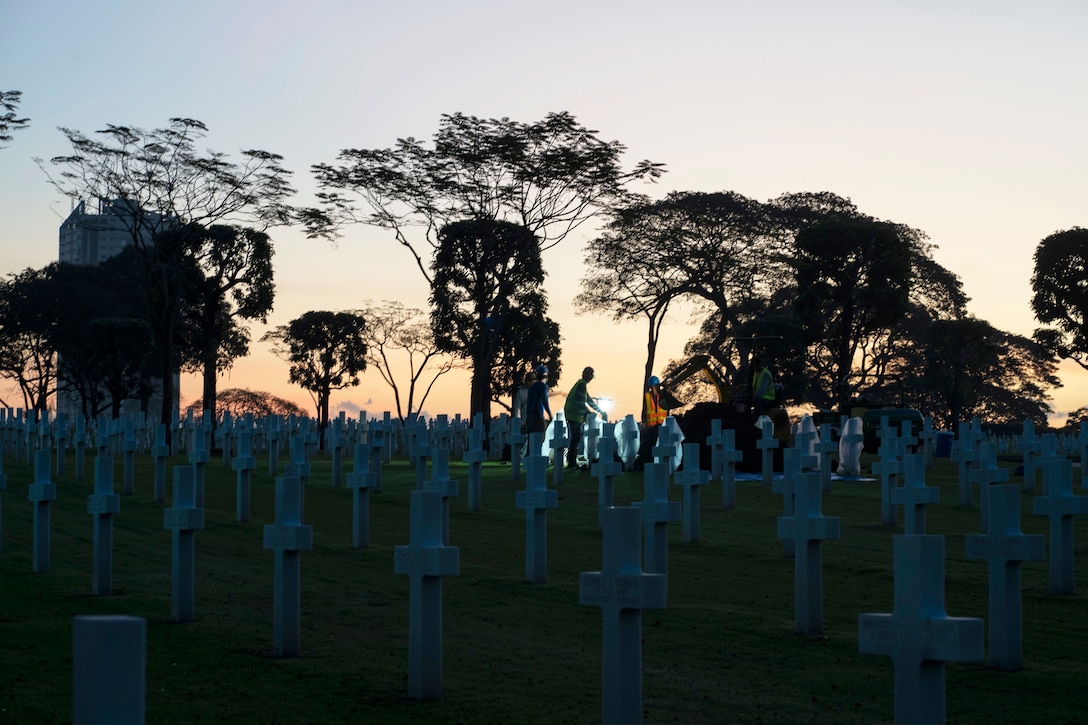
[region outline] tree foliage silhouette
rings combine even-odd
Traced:
[[[529,228],[508,222],[485,220],[452,222],[441,230],[433,264],[434,276],[431,295],[432,327],[438,348],[468,361],[471,367],[470,415],[480,413],[489,421],[495,367],[512,371],[542,360],[558,346],[558,326],[546,318],[547,301],[541,287],[544,277],[538,241]],[[508,376],[502,381],[501,392],[509,391]]]
[[[352,312],[309,311],[285,325],[278,326],[267,332],[262,339],[273,343],[273,352],[289,363],[289,383],[298,385],[309,392],[314,399],[318,420],[320,445],[324,445],[325,430],[328,426],[331,391],[359,385],[359,373],[366,369],[367,349],[365,331],[366,323],[362,316]]]
[[[1034,256],[1034,270],[1031,282],[1033,293],[1031,307],[1036,319],[1043,325],[1034,332],[1035,339],[1047,349],[1064,358],[1070,359],[1088,370],[1088,229],[1075,227],[1048,236],[1039,243]]]
[[[191,224],[201,229],[217,224],[234,224],[262,230],[289,222],[295,213],[286,200],[295,192],[288,182],[290,174],[282,165],[282,156],[262,150],[242,150],[240,162],[231,161],[223,152],[200,152],[196,143],[208,133],[205,125],[196,119],[172,118],[168,126],[148,131],[137,127],[110,125],[90,136],[73,129],[60,129],[71,147],[71,153],[52,158],[50,163],[61,171],[50,179],[59,191],[79,202],[98,201],[106,204],[112,216],[121,222],[143,262],[149,297],[155,310],[153,327],[161,352],[159,364],[164,396],[159,422],[170,423],[175,392],[173,378],[181,363],[176,349],[180,287],[178,281],[193,261],[185,255],[191,248],[181,230]],[[37,163],[50,174],[41,158]],[[164,245],[160,237],[172,234]]]

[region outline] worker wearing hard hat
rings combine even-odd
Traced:
[[[645,464],[653,459],[652,451],[657,442],[660,429],[668,415],[668,411],[663,407],[661,399],[660,380],[657,376],[651,376],[647,381],[643,404],[640,428],[640,445],[639,452],[634,465],[636,470],[642,470]]]

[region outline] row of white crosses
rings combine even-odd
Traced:
[[[603,508],[602,520],[605,531],[605,571],[583,575],[583,602],[605,608],[605,675],[603,708],[607,722],[631,722],[628,713],[641,712],[641,609],[664,605],[667,564],[666,524],[678,518],[680,503],[668,502],[667,486],[671,463],[651,463],[646,480],[646,500],[629,509]],[[442,696],[441,578],[458,574],[458,549],[449,546],[448,499],[456,494],[456,484],[448,479],[448,450],[438,448],[429,450],[433,474],[412,493],[411,543],[395,548],[395,571],[411,577],[409,612],[409,694],[418,699]],[[264,528],[265,547],[275,551],[274,643],[277,655],[296,656],[299,648],[299,554],[312,546],[312,529],[302,524],[305,463],[305,449],[296,445],[286,477],[277,479],[277,522]],[[164,514],[165,525],[174,534],[174,575],[172,613],[175,621],[192,621],[193,533],[203,526],[203,510],[196,505],[195,469],[204,458],[198,453],[192,466],[175,468],[175,506]],[[546,582],[546,510],[557,506],[556,492],[546,490],[546,456],[536,455],[527,458],[528,479],[525,491],[519,491],[514,505],[526,510],[526,578],[533,582]],[[690,463],[699,459],[693,447],[687,451],[689,464],[677,476],[687,492],[688,512],[698,512],[697,499],[690,494],[710,476]],[[647,531],[647,558],[661,573],[641,573],[638,526],[641,521]],[[364,494],[373,482],[373,473],[358,470],[349,476],[349,486]],[[610,454],[596,465],[596,474],[604,480],[619,473]],[[617,534],[613,511],[629,520],[625,533]],[[604,453],[611,454],[616,440],[606,434],[600,445]],[[675,454],[667,428],[660,453]],[[697,538],[698,526],[688,520],[685,539]],[[370,459],[359,445],[355,457],[357,468]],[[142,643],[142,632],[126,634],[114,629],[111,636],[130,637]],[[356,513],[356,545],[365,545]],[[83,622],[77,641],[86,639],[82,632],[91,623]],[[635,538],[633,557],[630,548],[632,525]],[[105,627],[118,622],[98,622]]]
[[[600,607],[604,611],[602,710],[604,723],[625,723],[641,721],[641,610],[665,607],[667,564],[667,538],[663,527],[679,518],[679,504],[667,501],[668,462],[647,465],[645,500],[629,508],[616,508],[611,505],[611,479],[621,471],[613,456],[617,444],[610,427],[599,441],[601,455],[592,468],[600,483],[601,522],[604,532],[602,571],[582,573],[580,580],[580,603]],[[412,543],[395,549],[395,571],[411,576],[409,628],[409,695],[419,699],[441,697],[442,686],[441,580],[459,574],[458,549],[449,546],[447,506],[450,489],[445,483],[444,451],[434,450],[435,471],[428,489],[412,492]],[[540,433],[529,434],[529,455],[526,459],[526,488],[515,493],[515,507],[526,511],[526,580],[535,583],[547,582],[547,510],[558,507],[558,491],[547,489],[547,456],[543,455]],[[646,531],[647,573],[642,570],[640,523]]]
[[[92,716],[129,721],[131,713],[143,713],[144,623],[140,618],[92,617],[77,619],[75,629],[76,719]],[[274,617],[273,634],[275,652],[282,656],[296,656],[299,650],[300,582],[299,553],[312,547],[312,528],[303,524],[303,484],[309,472],[305,439],[292,439],[292,461],[276,484],[276,522],[264,528],[264,545],[275,553]],[[164,511],[164,528],[172,532],[172,570],[171,617],[176,622],[194,621],[195,532],[203,527],[203,466],[208,462],[205,436],[196,436],[189,456],[191,465],[174,467],[174,506]],[[88,511],[94,518],[94,546],[92,588],[96,595],[112,594],[112,519],[120,510],[120,497],[113,493],[113,458],[101,454],[96,458],[94,493],[88,497]],[[34,505],[34,572],[45,573],[50,569],[50,506],[57,496],[57,487],[50,477],[50,451],[42,448],[36,452],[34,482],[28,488],[28,497]],[[246,449],[247,437],[242,431],[240,455],[233,460],[239,472],[239,520],[248,520],[248,474],[255,466]],[[448,491],[448,450],[436,451],[436,474],[425,486],[442,508]],[[377,476],[365,469],[374,448],[367,446],[357,453],[354,489],[369,492]],[[357,506],[355,517],[355,546],[366,545],[362,533],[365,529]],[[105,682],[120,673],[125,675],[123,693],[116,685]],[[0,448],[0,493],[6,489]],[[427,693],[426,686],[420,687],[416,677],[412,692]],[[441,528],[441,540],[448,541],[448,524]],[[105,656],[110,666],[101,669],[97,663]],[[419,660],[417,646],[410,655],[414,663]],[[161,501],[161,489],[155,485],[156,500]],[[133,493],[126,477],[126,494]]]
[[[882,477],[882,520],[894,526],[893,505],[904,505],[906,534],[895,539],[896,604],[891,615],[861,615],[859,622],[859,650],[893,657],[896,669],[896,722],[944,722],[944,662],[982,660],[982,620],[948,617],[943,606],[943,537],[925,535],[924,506],[940,499],[938,489],[924,485],[927,456],[904,454],[916,441],[905,427],[899,441],[883,424],[881,458],[873,467]],[[994,485],[1007,479],[1007,470],[998,468],[993,444],[979,444],[971,458],[977,465],[962,476],[970,483],[960,497],[970,505],[970,484],[979,484],[982,500],[981,535],[968,536],[966,558],[985,560],[989,565],[990,666],[1011,671],[1022,667],[1022,635],[1019,568],[1022,561],[1043,558],[1044,537],[1022,535],[1019,526],[1019,486]],[[800,471],[813,465],[808,447],[799,436],[799,448],[785,451],[783,476],[774,482],[775,491],[784,495],[785,516],[779,520],[779,537],[785,539],[786,556],[795,556],[795,630],[816,635],[821,627],[822,576],[819,564],[819,543],[838,536],[838,521],[819,514],[819,475]],[[1070,492],[1072,469],[1069,460],[1053,458],[1052,447],[1043,478],[1050,495],[1036,498],[1034,513],[1051,516],[1052,539],[1051,592],[1072,592],[1071,516],[1088,510],[1088,496],[1075,501]],[[906,479],[902,487],[893,484],[899,474]],[[964,433],[964,440],[978,440]]]
[[[861,615],[859,622],[859,649],[864,653],[891,655],[896,666],[896,719],[903,722],[941,722],[944,717],[944,662],[982,660],[982,619],[947,617],[943,603],[944,537],[925,535],[925,505],[939,501],[939,490],[925,484],[926,454],[905,454],[916,442],[906,428],[899,438],[884,425],[883,474],[890,478],[883,497],[889,505],[904,506],[906,534],[895,538],[896,603],[892,615]],[[997,485],[1008,473],[998,468],[992,444],[983,444],[971,483],[979,483],[983,509],[981,534],[967,537],[966,558],[988,561],[989,569],[990,666],[1011,671],[1022,667],[1022,635],[1019,568],[1022,561],[1042,558],[1043,537],[1022,535],[1019,524],[1019,486]],[[786,515],[779,519],[779,536],[787,541],[787,551],[795,557],[795,630],[807,634],[819,634],[822,627],[822,576],[819,553],[821,541],[839,537],[838,519],[823,516],[820,509],[821,474],[801,473],[802,452],[793,448],[784,455],[786,474],[775,484],[786,500]],[[1052,540],[1051,592],[1072,592],[1071,516],[1088,510],[1088,497],[1071,496],[1072,467],[1068,460],[1052,460],[1043,474],[1049,494],[1034,501],[1034,514],[1051,516]],[[676,517],[675,505],[659,494],[669,467],[658,463],[646,468],[647,496],[639,505],[646,523],[646,571],[667,574],[667,560],[658,544],[663,523]],[[696,499],[685,497],[685,532],[693,531],[689,509]],[[894,486],[894,476],[903,474],[904,486]],[[712,439],[722,433],[714,429]]]
[[[449,547],[446,499],[449,490],[447,449],[434,451],[435,474],[420,491],[413,492],[411,542],[407,547],[396,547],[394,570],[412,576],[410,611],[410,695],[421,698],[441,695],[441,577],[457,574],[457,549]],[[74,630],[75,664],[74,675],[77,718],[96,716],[98,721],[127,721],[144,710],[146,625],[141,617],[79,617]],[[312,547],[312,527],[304,524],[304,478],[308,473],[304,446],[295,445],[291,463],[276,481],[276,520],[264,528],[264,547],[274,552],[273,643],[277,656],[298,656],[300,649],[301,576],[300,553]],[[197,504],[201,492],[195,465],[174,467],[174,507],[164,510],[164,527],[173,533],[171,614],[174,622],[191,622],[194,618],[195,532],[204,526],[203,508]],[[108,594],[109,550],[110,517],[119,511],[119,499],[112,493],[111,460],[105,456],[97,460],[95,493],[89,499],[88,508],[95,516],[95,594]],[[376,475],[366,469],[372,449],[361,443],[356,448],[356,470],[349,477],[349,487],[368,494]],[[30,497],[44,504],[55,499],[55,485],[48,480],[48,451],[39,453],[39,472]],[[45,530],[45,545],[36,556],[36,571],[48,570],[48,527],[35,526],[36,531]],[[366,515],[355,511],[355,546],[367,546],[364,535]],[[40,504],[35,517],[48,520],[48,506],[40,513]],[[123,688],[114,680],[124,675]]]
[[[141,412],[114,419],[104,416],[88,423],[83,416],[75,416],[74,424],[68,421],[62,412],[52,422],[48,413],[0,407],[0,442],[8,452],[25,458],[29,465],[34,450],[43,447],[53,447],[61,457],[71,446],[79,452],[81,448],[105,449],[108,454],[118,456],[134,443],[137,452],[148,452],[155,429]],[[214,442],[222,448],[224,465],[230,467],[231,439],[237,426],[251,432],[254,450],[259,452],[289,437],[306,434],[313,446],[317,439],[314,421],[306,416],[267,416],[256,420],[250,413],[235,421],[228,410],[223,412],[217,426],[213,426],[210,411],[206,410],[198,416],[193,409],[188,409],[184,418],[180,418],[176,409],[172,417],[173,445],[169,455],[175,455],[199,447],[210,450],[212,446],[212,428],[216,427]],[[344,412],[331,422],[327,445],[330,451],[337,442],[344,448],[365,431],[366,414],[361,412],[359,421],[348,421]],[[400,428],[385,413],[386,429]],[[58,457],[58,474],[63,475],[63,458]],[[457,438],[450,445],[456,451]],[[83,479],[81,470],[76,479]]]
[[[1045,495],[1033,499],[1033,513],[1050,517],[1050,593],[1071,594],[1073,590],[1072,516],[1088,512],[1088,497],[1072,496],[1072,462],[1058,454],[1052,438],[1048,443],[1036,442],[1029,422],[1020,448],[1025,456],[1025,487],[1007,484],[1009,471],[997,465],[996,443],[984,439],[977,421],[961,425],[953,457],[959,468],[960,504],[971,507],[973,485],[979,485],[981,534],[966,536],[966,559],[985,560],[989,566],[989,665],[1002,670],[1022,669],[1021,562],[1044,559],[1045,536],[1023,534],[1020,529],[1020,496],[1034,476],[1034,455],[1041,454]],[[924,503],[936,503],[937,492],[919,484],[926,468],[920,457],[907,456],[904,460],[905,486],[892,491],[894,501],[909,504],[904,536],[895,537],[896,605],[892,615],[863,615],[859,621],[861,651],[892,656],[896,667],[896,722],[944,722],[943,662],[982,660],[982,620],[946,617],[943,607],[943,537],[924,536]]]
[[[124,722],[143,722],[146,708],[146,620],[138,616],[76,616],[73,627],[73,723]],[[264,547],[274,552],[274,604],[273,627],[274,652],[280,656],[298,656],[300,640],[300,552],[312,548],[312,527],[301,524],[302,486],[299,478],[290,476],[276,479],[276,523],[264,526]],[[204,510],[196,505],[197,489],[191,465],[174,467],[174,507],[164,510],[164,528],[172,532],[172,578],[171,619],[175,622],[194,622],[195,532],[204,526]],[[109,594],[109,539],[112,529],[111,516],[119,510],[119,503],[112,491],[112,461],[107,457],[97,458],[95,492],[89,497],[88,508],[95,517],[95,594]]]
[[[798,632],[817,633],[822,626],[822,574],[820,570],[819,545],[824,540],[838,537],[838,520],[823,517],[820,508],[821,477],[817,474],[800,474],[796,476],[794,491],[786,498],[796,503],[791,516],[784,516],[779,521],[779,537],[794,541],[795,571],[795,623]],[[295,554],[308,547],[302,539],[307,535],[301,534],[301,480],[285,479],[297,488],[298,494],[283,494],[281,482],[277,480],[277,523],[266,528],[266,547],[277,550],[277,598],[285,603],[276,605],[277,617],[276,624],[277,632],[285,632],[276,634],[277,652],[288,655],[297,648],[297,637],[290,637],[291,627],[283,623],[293,621],[297,632],[297,592],[297,574],[292,577],[289,565],[281,576],[280,554],[288,561],[291,553]],[[647,572],[651,575],[667,576],[667,551],[665,546],[664,526],[670,521],[676,521],[680,505],[668,501],[667,482],[673,464],[667,460],[647,467],[645,500],[635,507],[638,519],[645,526]],[[537,461],[530,461],[530,479],[525,492],[520,492],[516,505],[527,511],[527,536],[526,577],[532,581],[546,581],[546,536],[542,513],[557,504],[544,485],[544,457],[536,456]],[[434,476],[425,485],[423,493],[430,493],[428,507],[439,512],[430,516],[431,522],[425,542],[429,547],[436,532],[440,547],[448,548],[448,497],[456,494],[456,485],[450,490],[448,475],[448,451],[436,451]],[[609,636],[606,632],[606,662],[612,660],[616,666],[608,667],[605,677],[605,709],[611,711],[630,707],[633,696],[628,676],[617,676],[616,671],[631,670],[631,656],[617,657],[616,652],[630,646],[631,635],[623,635],[623,645],[608,645]],[[706,483],[711,474],[697,469],[691,462],[698,460],[697,445],[685,450],[685,467],[676,474],[676,484],[685,487],[684,505],[685,541],[695,541],[698,537],[698,487]],[[166,527],[174,529],[176,537],[191,532],[198,528],[196,512],[197,506],[188,504],[190,497],[195,504],[196,492],[188,493],[190,488],[184,481],[191,476],[194,467],[180,467],[185,470],[182,484],[175,483],[175,511],[166,515]],[[183,589],[181,599],[171,607],[177,621],[187,621],[184,586],[178,584],[179,579],[184,581],[186,570],[191,570],[191,564],[179,566],[176,562],[180,558],[191,562],[191,556],[185,557],[184,548],[175,543],[175,600],[179,599],[177,592]],[[1009,553],[1009,543],[991,542],[992,537],[981,537],[986,540],[981,543],[973,543],[970,537],[968,558],[988,558],[991,564],[991,579],[999,565],[994,563],[995,552]],[[587,598],[606,608],[606,620],[610,617],[609,608],[616,610],[617,622],[627,621],[627,625],[616,625],[620,631],[630,631],[631,617],[622,613],[632,609],[624,604],[634,601],[627,594],[606,605],[598,593]],[[404,570],[400,573],[417,574],[421,577],[438,577],[455,574],[448,563],[449,555],[423,556],[429,562],[427,572],[437,571],[439,573],[423,573]],[[434,636],[427,647],[414,647],[410,659],[418,662],[416,669],[420,672],[434,672]],[[893,615],[862,615],[862,623],[868,617],[891,617],[892,625],[880,624],[879,628],[896,630],[900,618],[905,622],[901,627],[910,628],[911,605],[901,608],[898,601],[900,587],[897,583],[897,604]],[[1004,651],[1015,651],[1019,646],[1019,636],[1007,633],[1018,629],[1019,616],[1018,607],[1016,612],[1005,612],[1004,619],[1017,621],[998,628],[1012,644],[1005,646]],[[429,677],[412,678],[411,688],[414,696],[423,697],[435,696],[434,674]],[[921,597],[926,600],[917,610],[932,613],[939,611],[939,620],[950,619],[943,616],[943,591],[936,600],[931,592]],[[787,470],[795,474],[800,468],[801,451],[796,448],[787,453]],[[908,482],[911,478],[910,471],[924,471],[923,458],[915,457],[903,462]],[[116,513],[110,505],[89,502],[89,511],[99,516]],[[613,458],[598,463],[602,467],[599,472],[602,481],[615,473]],[[897,652],[892,655],[896,660],[898,694],[900,661],[917,659],[916,654]],[[656,451],[662,457],[668,457],[674,449],[666,431],[665,439]],[[435,630],[432,616],[424,617],[415,629],[420,633]],[[869,648],[878,653],[890,637],[879,633],[868,639],[875,638],[878,643]],[[439,611],[438,628],[438,691],[440,694],[441,629]],[[602,506],[601,524],[607,531],[610,518],[609,507]],[[1009,595],[995,596],[993,584],[991,590],[991,609],[997,601],[1009,602]],[[922,685],[934,678],[917,674],[904,676],[908,682],[913,677]],[[932,668],[934,662],[945,661],[931,658],[921,660],[920,671]],[[605,453],[615,443],[614,439],[606,435],[602,445]],[[1011,516],[1002,508],[1000,513],[994,516],[995,521],[1007,521]],[[865,624],[858,624],[862,629],[862,652],[867,651]],[[281,516],[281,501],[296,501],[297,504],[287,506],[287,513]],[[896,546],[896,562],[897,582],[900,569],[899,542]],[[912,538],[939,538],[942,547],[940,556],[943,565],[943,537],[925,537],[916,533]],[[48,491],[48,481],[36,480],[40,491]],[[1068,489],[1069,485],[1050,485],[1050,489],[1055,492]],[[606,532],[606,572],[611,566]],[[437,557],[448,561],[445,565],[435,568],[433,560]],[[96,484],[96,496],[110,496]],[[942,673],[940,704],[943,713],[943,677]],[[301,462],[292,463],[292,470],[301,470]],[[924,508],[922,515],[913,517],[922,521],[921,527],[924,531]],[[43,467],[47,472],[49,459],[46,452]],[[1015,519],[1018,532],[1018,498],[1014,498],[1017,503]],[[934,712],[928,708],[922,717],[929,718]],[[991,613],[991,628],[995,627],[994,621],[1000,619]],[[906,702],[927,698],[903,697]],[[282,619],[281,611],[295,614]],[[954,653],[944,659],[950,661],[959,656]],[[903,665],[903,669],[913,672],[916,668]],[[1009,527],[1003,524],[998,531],[1006,531]],[[991,639],[995,641],[999,638],[991,631]],[[995,497],[992,501],[1003,501],[1004,497]],[[930,544],[924,547],[927,552],[934,547]],[[1015,653],[1002,656],[1015,659]],[[619,698],[615,692],[628,692]],[[1014,586],[1019,592],[1018,576]],[[293,533],[283,534],[286,529],[292,529]],[[1071,471],[1064,480],[1071,481]],[[41,495],[41,500],[48,500],[48,495]],[[402,562],[401,569],[411,568]],[[652,585],[664,589],[666,584]],[[356,465],[360,463],[357,449]],[[943,568],[940,579],[943,588]],[[973,555],[971,546],[978,550]],[[282,585],[278,582],[282,579],[287,582]],[[620,566],[630,568],[629,563]],[[611,686],[609,677],[615,680]],[[907,549],[917,548],[911,544]],[[787,493],[784,487],[779,492]],[[935,555],[931,553],[926,555],[931,558]],[[892,641],[898,636],[893,633]],[[609,470],[603,466],[613,466]],[[922,485],[915,488],[928,488]],[[298,514],[292,513],[297,508]]]
[[[1031,421],[1024,421],[1022,434],[1015,447],[1022,456],[1024,476],[1023,491],[1035,491],[1036,470],[1042,470],[1043,495],[1033,498],[1033,514],[1048,516],[1050,521],[1049,592],[1056,594],[1073,594],[1073,575],[1072,516],[1088,513],[1088,497],[1073,495],[1073,463],[1064,455],[1060,455],[1055,434],[1037,436]],[[980,529],[985,534],[990,526],[987,498],[997,484],[1008,482],[1008,470],[997,467],[995,442],[984,440],[979,423],[975,421],[960,426],[960,436],[952,453],[960,468],[961,505],[971,506],[971,484],[978,483],[980,487],[981,510]],[[1081,487],[1088,489],[1082,466]]]
[[[667,524],[682,519],[686,544],[699,540],[699,490],[715,473],[698,469],[699,445],[684,445],[683,467],[677,471],[674,434],[670,426],[663,426],[653,462],[644,471],[644,499],[627,508],[605,507],[612,495],[605,496],[605,484],[613,470],[602,470],[601,519],[604,530],[604,566],[601,572],[582,572],[580,602],[602,608],[604,616],[602,706],[603,723],[641,722],[642,709],[641,688],[641,611],[665,606],[667,595]],[[779,537],[789,542],[795,555],[795,629],[810,635],[822,632],[822,573],[820,547],[823,540],[839,537],[839,519],[823,517],[820,507],[822,480],[820,473],[791,475],[780,489],[788,502],[789,514],[779,519]],[[732,484],[733,465],[740,459],[732,447],[732,431],[722,431],[719,421],[711,433],[712,466]],[[668,501],[669,475],[683,490],[683,503]],[[801,455],[797,448],[786,452],[787,467],[800,469]],[[729,485],[723,496],[723,506],[733,507],[736,494]],[[640,561],[638,524],[643,525],[645,571]],[[765,444],[763,456],[767,459],[775,444]],[[601,444],[607,452],[611,438],[606,436]],[[767,430],[763,440],[774,439]]]
[[[56,463],[58,475],[64,475],[65,455],[70,447],[76,451],[76,480],[83,480],[85,452],[87,448],[96,448],[110,454],[120,453],[125,432],[139,446],[146,438],[146,426],[142,414],[114,420],[104,416],[88,427],[82,415],[76,418],[73,432],[65,416],[61,414],[51,421],[49,412],[26,411],[22,409],[0,408],[0,446],[13,455],[34,466],[35,451],[42,449],[55,449],[57,454]]]
[[[630,509],[605,508],[603,515],[605,534],[603,570],[582,575],[581,602],[604,609],[604,674],[602,706],[605,722],[631,722],[634,713],[641,714],[641,610],[665,605],[667,566],[666,523],[678,519],[680,504],[668,501],[667,484],[673,465],[667,460],[647,466],[645,500]],[[448,452],[440,448],[434,452],[435,472],[423,491],[413,492],[411,544],[395,549],[395,571],[412,577],[409,611],[409,692],[412,697],[428,698],[441,696],[441,578],[458,574],[457,549],[448,546]],[[276,552],[274,641],[277,654],[290,656],[298,652],[299,575],[298,554],[312,545],[311,528],[302,525],[302,481],[293,476],[277,480],[277,522],[265,528],[265,546]],[[195,505],[191,467],[179,467],[182,485],[175,484],[175,508],[166,513],[166,526],[175,532],[174,618],[178,621],[191,621],[192,533],[202,525],[202,512]],[[555,492],[545,490],[545,457],[530,456],[527,489],[519,493],[516,505],[527,510],[526,577],[532,581],[546,581],[546,530],[543,513],[556,506]],[[685,488],[685,541],[697,540],[698,489],[710,475],[697,469],[697,445],[684,451],[687,463],[675,482]],[[645,525],[648,573],[641,571],[638,523]],[[658,451],[664,458],[675,452],[668,430]],[[615,442],[607,435],[601,445],[607,452]],[[290,472],[304,470],[296,460]]]
[[[944,662],[982,659],[981,620],[949,619],[943,607],[943,538],[914,533],[894,538],[895,606],[892,614],[863,614],[859,616],[859,652],[892,656],[895,667],[895,722],[944,722]],[[795,558],[795,631],[809,636],[822,634],[822,581],[821,542],[840,537],[840,520],[822,515],[820,500],[824,489],[821,473],[803,471],[815,467],[814,447],[802,439],[800,447],[788,449],[783,455],[783,476],[774,483],[774,490],[784,496],[784,516],[778,520],[778,537],[784,540],[785,555]],[[885,423],[881,432],[881,459],[873,468],[882,478],[882,521],[894,525],[893,503],[902,503],[908,511],[906,527],[924,530],[924,504],[931,501],[930,495],[895,496],[898,490],[927,493],[924,484],[925,456],[904,455],[908,444],[900,444]],[[911,482],[901,489],[894,486],[894,477],[905,472]],[[947,642],[954,642],[953,646],[935,646]]]
[[[644,469],[644,499],[627,508],[611,507],[611,479],[617,469],[610,457],[596,465],[594,472],[601,480],[600,519],[604,530],[602,571],[581,573],[580,603],[603,609],[602,689],[602,721],[606,723],[642,722],[641,642],[641,611],[666,606],[668,569],[667,524],[683,519],[683,541],[693,543],[699,540],[699,490],[710,481],[714,472],[699,470],[699,444],[683,445],[682,468],[677,469],[678,428],[664,424],[654,454],[655,461]],[[795,612],[798,631],[818,631],[822,626],[822,575],[819,552],[822,539],[838,537],[838,520],[823,518],[819,506],[821,479],[818,473],[802,477],[799,510],[791,516],[779,519],[779,536],[800,543],[795,579]],[[733,431],[722,431],[719,424],[712,429],[712,453],[722,477],[732,481],[733,466],[739,459],[731,440]],[[683,489],[682,503],[668,500],[669,477]],[[607,435],[601,440],[602,457],[609,455],[616,439]],[[729,493],[723,494],[723,505],[732,506],[734,498]]]

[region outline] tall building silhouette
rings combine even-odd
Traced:
[[[125,248],[134,244],[132,225],[131,202],[123,200],[100,200],[80,201],[60,226],[58,260],[63,263],[82,265],[97,265],[118,254]],[[61,390],[56,397],[57,412],[65,414],[70,420],[82,413],[79,397],[73,393]],[[147,410],[152,420],[157,420],[161,409],[162,391],[161,380],[155,378],[152,382],[154,389]],[[122,417],[141,411],[141,401],[133,399],[124,401],[122,405]],[[178,408],[180,400],[179,385],[179,375],[175,372],[174,409]],[[139,237],[143,243],[150,243],[149,234],[144,230]],[[157,226],[161,217],[151,216],[150,221]],[[63,366],[63,361],[58,361],[58,367]]]
[[[58,261],[81,265],[97,265],[121,252],[124,247],[133,245],[133,237],[126,220],[125,206],[117,202],[97,200],[92,207],[88,208],[88,202],[82,200],[60,226]]]

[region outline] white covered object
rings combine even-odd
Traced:
[[[558,430],[561,437],[566,438],[567,434],[566,422],[562,412],[556,412],[553,416],[552,420],[547,427],[543,436],[541,449],[537,454],[551,458],[553,451],[551,445],[552,441],[556,436]]]
[[[838,475],[846,477],[861,476],[860,459],[864,444],[863,423],[861,418],[853,417],[847,420],[840,435],[839,448],[839,460]]]
[[[617,443],[617,455],[622,462],[624,470],[629,470],[633,465],[638,453],[640,444],[640,434],[638,424],[632,414],[628,414],[621,422],[617,424],[614,432]]]
[[[657,447],[661,446],[667,435],[673,444],[673,452],[665,459],[655,455],[655,461],[668,464],[670,476],[679,469],[683,455],[683,442],[685,437],[674,417],[670,415],[665,420],[659,433]]]

